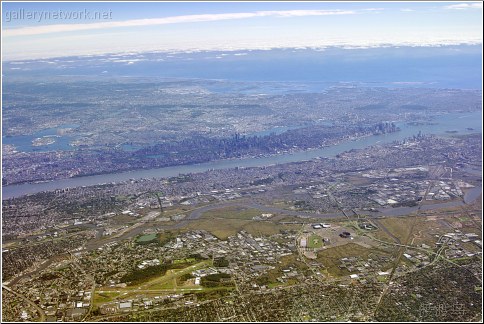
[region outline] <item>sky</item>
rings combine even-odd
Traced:
[[[481,44],[483,20],[482,2],[377,2],[208,2],[204,3],[178,2],[68,2],[62,3],[2,2],[2,56],[5,61],[82,55],[152,51],[223,50],[260,49],[288,47],[319,47],[332,46],[355,47],[375,47],[385,45],[406,45],[417,46],[457,44]]]

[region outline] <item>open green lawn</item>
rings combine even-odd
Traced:
[[[401,242],[405,242],[410,233],[412,225],[415,221],[415,217],[399,217],[393,218],[389,217],[387,218],[379,219],[379,222],[386,227],[388,231],[390,231],[393,235],[401,240]],[[413,229],[418,231],[418,228]],[[375,231],[378,233],[380,230]]]
[[[317,235],[313,234],[311,235],[310,235],[308,239],[307,246],[310,248],[320,248],[323,246],[323,242],[321,237]]]
[[[255,209],[248,208],[241,206],[236,206],[232,207],[228,207],[210,210],[203,214],[202,219],[224,218],[231,219],[241,219],[250,220],[256,216],[260,216],[263,212],[259,210]]]
[[[298,230],[301,225],[287,225],[278,223],[270,220],[266,221],[257,221],[249,219],[225,218],[202,218],[191,222],[186,226],[190,229],[197,230],[206,230],[222,240],[226,240],[230,236],[236,235],[237,232],[244,230],[255,236],[268,236],[278,234],[282,230]]]
[[[165,275],[158,277],[152,279],[133,286],[128,286],[124,288],[118,287],[101,287],[95,290],[93,302],[95,306],[113,301],[118,297],[125,299],[141,293],[148,295],[156,295],[173,292],[207,291],[226,290],[234,289],[234,287],[204,287],[197,285],[184,284],[180,285],[177,284],[177,278],[178,278],[197,269],[201,269],[211,266],[211,260],[204,260],[204,261],[194,264],[182,269],[172,269],[167,271]]]
[[[157,236],[157,234],[153,233],[154,234],[149,234],[143,235],[137,238],[136,242],[140,243],[153,241]]]
[[[196,261],[196,259],[194,258],[187,258],[185,259],[179,259],[173,260],[173,264],[188,263],[192,263]]]
[[[195,270],[204,268],[208,267],[212,265],[212,260],[205,260],[198,263],[190,265],[182,269],[171,269],[167,271],[164,275],[152,278],[148,280],[132,285],[128,286],[124,288],[114,288],[102,287],[98,289],[101,291],[108,291],[109,293],[117,291],[118,292],[123,293],[123,298],[127,298],[133,294],[136,294],[140,292],[146,292],[158,290],[163,290],[170,289],[174,290],[179,289],[183,290],[183,287],[177,287],[176,283],[176,279],[181,276],[185,274],[190,273]],[[107,298],[101,295],[100,297]]]
[[[350,243],[338,246],[337,246],[319,251],[317,255],[317,261],[321,262],[326,268],[329,274],[336,276],[350,275],[346,269],[340,269],[339,266],[341,263],[340,259],[347,257],[359,257],[363,260],[366,260],[370,258],[376,258],[379,256],[384,256],[388,257],[391,255],[386,252],[376,248],[366,248],[354,243]],[[381,263],[381,269],[384,270],[388,268],[390,264],[385,264]]]
[[[99,292],[95,292],[93,298],[93,304],[96,305],[105,303],[110,302],[116,298],[117,297],[121,295],[121,293],[114,291],[105,291]]]
[[[233,219],[199,219],[189,223],[187,226],[189,229],[196,230],[205,230],[216,236],[218,238],[222,240],[226,240],[230,236],[234,235],[246,225],[249,221],[245,220]]]
[[[278,215],[268,220],[254,220],[253,217],[260,216],[265,212],[254,208],[250,208],[242,206],[230,206],[206,211],[200,218],[192,221],[187,225],[187,229],[198,230],[206,230],[220,239],[224,240],[240,231],[244,230],[253,235],[258,236],[268,236],[277,234],[282,230],[299,230],[299,225],[289,225],[280,224],[278,220],[280,218]],[[296,220],[298,218],[290,218]]]

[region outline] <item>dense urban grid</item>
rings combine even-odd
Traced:
[[[1,323],[183,322],[279,323],[408,322],[483,322],[482,129],[482,2],[322,1],[122,1],[73,1],[2,1],[1,150],[2,164],[1,243]]]
[[[134,179],[115,183],[55,190],[3,200],[2,247],[3,319],[10,321],[294,321],[431,321],[448,320],[475,321],[481,319],[482,259],[481,181],[482,147],[481,134],[441,136],[416,134],[403,140],[345,152],[334,157],[262,167],[232,168],[158,179]]]
[[[191,164],[233,158],[254,158],[277,154],[327,147],[345,141],[373,135],[398,132],[400,128],[393,122],[430,124],[435,116],[449,113],[479,111],[481,102],[480,92],[472,90],[407,89],[368,88],[353,86],[331,87],[320,93],[257,94],[258,85],[253,86],[252,93],[239,93],[240,83],[224,85],[223,81],[166,81],[147,78],[126,78],[98,81],[87,78],[60,79],[53,77],[42,82],[26,79],[6,81],[3,111],[3,155],[2,178],[4,185],[29,182],[43,181],[132,170]]]

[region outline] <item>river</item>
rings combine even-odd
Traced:
[[[321,157],[333,157],[338,154],[353,149],[361,149],[372,145],[388,143],[415,135],[419,132],[423,134],[433,134],[446,136],[476,133],[482,133],[482,111],[461,113],[452,113],[436,117],[431,124],[420,125],[396,124],[402,129],[398,132],[389,134],[370,136],[351,141],[347,141],[328,147],[317,149],[257,158],[248,158],[214,161],[199,164],[175,166],[145,170],[138,170],[65,179],[39,183],[27,183],[2,187],[2,199],[6,199],[39,192],[60,189],[94,185],[106,183],[126,181],[132,179],[167,177],[176,176],[180,174],[197,173],[213,169],[218,170],[239,167],[256,167],[293,162],[305,161]],[[449,131],[455,132],[450,135]]]

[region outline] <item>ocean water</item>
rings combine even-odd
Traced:
[[[57,127],[45,129],[30,135],[2,136],[2,144],[10,144],[15,146],[17,151],[28,152],[41,152],[63,150],[61,151],[73,150],[77,148],[69,145],[70,141],[73,138],[67,134],[60,135],[58,132],[61,129],[72,128],[76,128],[80,126],[76,124],[64,124]],[[49,145],[33,146],[32,141],[37,138],[41,138],[45,136],[55,136],[55,142]]]
[[[481,45],[458,45],[434,47],[390,47],[359,49],[327,48],[323,50],[303,49],[284,49],[241,51],[176,53],[155,52],[120,55],[104,55],[84,57],[67,57],[55,59],[8,62],[3,63],[6,78],[24,77],[73,76],[95,76],[99,77],[126,76],[172,78],[215,79],[238,81],[294,81],[306,83],[306,89],[293,89],[293,91],[319,91],[327,84],[338,82],[351,82],[369,86],[410,87],[465,88],[481,89],[481,80],[482,54]]]

